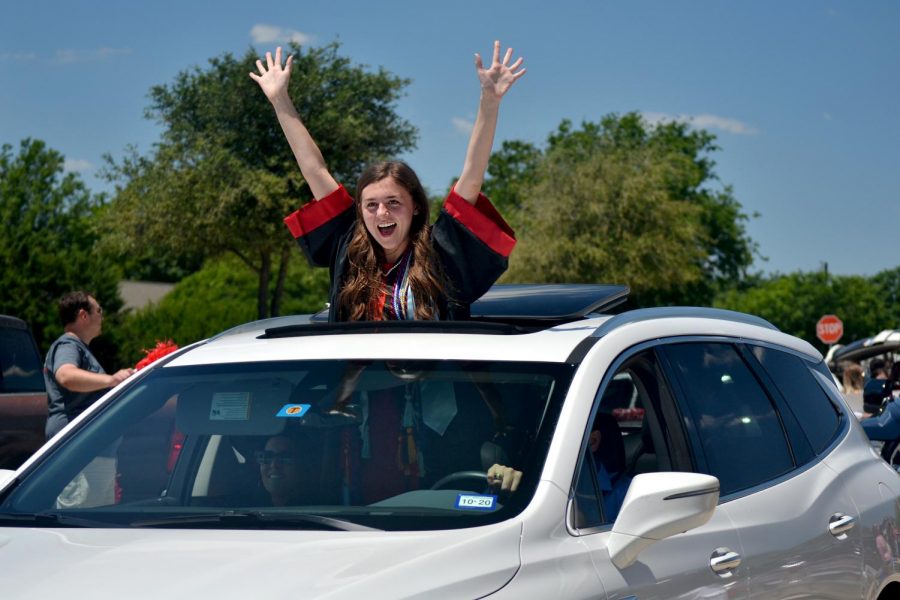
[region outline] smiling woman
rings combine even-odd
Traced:
[[[413,170],[403,162],[377,163],[364,171],[357,185],[358,202],[331,176],[319,149],[297,113],[287,92],[293,56],[282,62],[281,47],[266,55],[266,65],[257,60],[258,73],[250,74],[270,100],[303,175],[316,199],[284,219],[312,266],[329,266],[332,276],[329,319],[335,321],[426,319],[455,319],[468,317],[470,304],[480,297],[507,268],[509,255],[515,244],[515,234],[481,192],[495,132],[501,98],[526,71],[521,69],[522,57],[511,63],[512,48],[500,59],[500,43],[495,41],[491,66],[485,69],[479,54],[474,58],[481,89],[479,108],[460,178],[450,192],[434,226],[430,226],[427,194]]]

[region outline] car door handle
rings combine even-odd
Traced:
[[[830,517],[828,527],[830,533],[838,539],[845,540],[847,536],[847,532],[853,528],[855,524],[855,518],[844,514],[836,513]]]
[[[710,557],[710,565],[713,571],[722,577],[730,577],[733,573],[731,572],[741,564],[741,555],[727,548],[717,548]]]

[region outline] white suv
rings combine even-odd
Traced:
[[[817,350],[754,316],[704,308],[660,308],[601,315],[628,292],[619,286],[497,286],[472,308],[472,321],[328,324],[306,315],[248,324],[187,348],[140,372],[108,394],[15,472],[0,473],[0,588],[3,598],[411,598],[900,598],[899,475],[875,454],[839,395]],[[504,484],[487,480],[486,471],[506,473]],[[522,476],[515,490],[500,489]]]

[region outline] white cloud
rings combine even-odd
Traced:
[[[714,115],[707,114],[693,115],[674,115],[663,113],[648,112],[641,114],[650,126],[668,122],[682,122],[698,128],[709,129],[715,129],[738,135],[755,135],[759,133],[757,129],[743,122],[736,119]]]
[[[64,162],[64,170],[67,172],[84,172],[94,170],[94,165],[88,161],[83,159],[74,159],[66,158]]]
[[[467,119],[460,117],[454,117],[450,120],[453,126],[459,133],[467,134],[471,134],[474,124],[473,122]]]
[[[129,48],[116,48],[102,47],[100,48],[83,50],[69,49],[61,49],[56,51],[54,57],[53,62],[60,64],[70,64],[88,62],[94,62],[103,61],[118,56],[131,54],[132,50]]]
[[[13,52],[8,52],[0,53],[0,61],[11,61],[18,62],[31,61],[37,59],[37,55],[32,52],[17,51]]]
[[[265,24],[256,24],[251,28],[250,33],[252,39],[255,44],[266,44],[294,42],[300,45],[307,45],[313,43],[313,36],[291,29]]]

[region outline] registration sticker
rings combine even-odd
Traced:
[[[215,421],[244,421],[249,420],[250,416],[251,394],[248,392],[219,392],[213,394],[210,409],[210,420]]]
[[[311,406],[310,404],[286,404],[276,413],[276,417],[302,417],[307,413]]]
[[[490,511],[496,508],[497,495],[465,494],[460,493],[457,498],[455,507],[459,509],[471,510]]]

